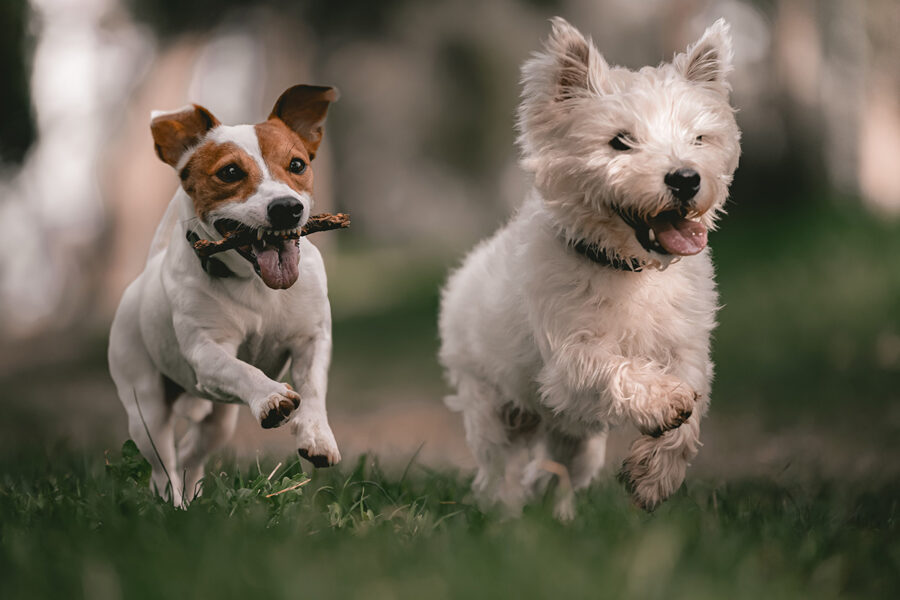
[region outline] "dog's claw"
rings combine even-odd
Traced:
[[[266,429],[274,428],[284,424],[299,404],[295,399],[286,400],[281,401],[267,412],[261,421],[261,426]]]
[[[673,378],[668,378],[651,388],[651,410],[645,410],[636,424],[642,434],[657,438],[669,431],[678,428],[688,420],[692,414],[699,395],[682,382]]]
[[[692,409],[675,409],[675,414],[668,419],[665,427],[660,427],[648,433],[652,437],[657,438],[668,431],[678,428],[688,420],[692,414]]]
[[[257,413],[261,428],[268,429],[279,427],[288,421],[295,411],[300,405],[301,401],[300,397],[289,385],[285,384],[288,392],[284,393],[274,394],[264,401],[261,412]]]
[[[310,455],[307,450],[302,448],[298,450],[298,454],[303,458],[307,460],[312,463],[315,468],[327,468],[332,466],[327,456],[317,455]]]

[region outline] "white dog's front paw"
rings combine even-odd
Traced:
[[[629,454],[622,465],[618,478],[631,495],[634,504],[647,511],[652,511],[663,501],[673,494],[681,485],[685,477],[687,464],[682,447],[670,436],[678,436],[678,432],[672,431],[659,438],[641,437],[632,444]]]
[[[295,433],[298,452],[301,457],[309,461],[317,468],[324,468],[335,465],[340,462],[341,456],[335,439],[330,427],[324,418],[306,418],[301,416],[292,422],[291,427]]]
[[[301,398],[289,384],[279,384],[282,389],[251,403],[251,411],[262,427],[267,429],[278,427],[287,422],[294,412],[300,406]]]
[[[694,390],[687,384],[675,377],[667,376],[650,386],[648,401],[644,409],[635,412],[634,418],[636,426],[642,434],[658,437],[667,431],[674,429],[680,426],[691,416],[698,396]]]

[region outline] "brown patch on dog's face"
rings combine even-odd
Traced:
[[[179,174],[184,191],[192,198],[197,215],[203,219],[217,207],[230,202],[243,202],[253,195],[262,180],[262,173],[256,161],[232,142],[220,143],[206,142],[195,151]]]
[[[271,177],[276,180],[285,183],[298,193],[305,193],[312,194],[314,177],[310,163],[312,159],[311,151],[304,140],[284,123],[277,119],[271,119],[255,126],[261,153]]]

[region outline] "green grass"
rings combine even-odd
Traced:
[[[292,458],[267,480],[278,461],[266,456],[258,467],[220,458],[212,462],[205,496],[185,511],[175,510],[149,494],[145,465],[133,453],[112,451],[105,466],[100,445],[113,434],[99,426],[95,441],[75,450],[52,442],[73,420],[100,421],[119,408],[107,377],[103,336],[0,377],[3,417],[0,421],[0,598],[475,598],[533,598],[891,598],[900,595],[900,536],[897,527],[900,481],[895,477],[900,389],[900,227],[855,210],[822,205],[780,209],[778,216],[735,212],[712,238],[723,305],[713,351],[717,367],[712,413],[767,422],[767,430],[785,433],[799,422],[843,453],[842,441],[855,437],[884,456],[884,476],[835,473],[748,480],[735,475],[716,482],[689,475],[686,486],[651,516],[635,510],[611,477],[578,497],[578,519],[566,526],[553,520],[547,502],[530,507],[522,519],[507,521],[470,504],[468,473],[432,471],[414,463],[406,472],[380,471],[371,459],[306,476]],[[439,402],[444,388],[435,358],[437,289],[453,259],[402,249],[335,252],[330,265],[335,347],[329,398],[331,411],[368,411],[394,401]],[[310,479],[298,488],[267,497]]]
[[[726,219],[721,232],[712,238],[722,304],[713,348],[717,371],[714,393],[715,410],[737,412],[751,410],[772,420],[804,418],[822,424],[835,419],[868,422],[872,413],[900,402],[900,248],[900,221],[883,220],[849,206],[786,206],[779,216],[758,213]]]
[[[548,501],[532,506],[520,520],[505,520],[469,504],[468,481],[452,472],[433,472],[412,463],[405,472],[385,473],[367,457],[349,468],[315,472],[310,481],[297,462],[286,462],[271,475],[275,461],[244,467],[214,462],[204,496],[185,510],[177,510],[153,496],[147,488],[147,466],[130,445],[101,461],[59,453],[4,464],[0,485],[0,598],[17,598],[490,598],[499,597],[534,598],[888,598],[900,591],[899,483],[863,491],[825,482],[796,490],[766,481],[739,481],[716,487],[693,483],[651,516],[629,506],[624,491],[611,482],[579,496],[579,517],[570,524],[553,521]]]

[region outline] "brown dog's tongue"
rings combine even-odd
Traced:
[[[257,242],[253,244],[253,249],[259,269],[261,279],[269,287],[273,289],[287,289],[295,283],[299,275],[299,249],[296,241],[287,239],[279,245],[274,245],[263,242]]]
[[[703,250],[707,244],[707,228],[701,223],[683,218],[674,213],[669,212],[660,215],[650,220],[649,224],[656,236],[657,241],[668,252],[675,255],[694,255]]]

